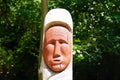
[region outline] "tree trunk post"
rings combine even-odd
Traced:
[[[43,78],[42,77],[42,73],[40,72],[40,68],[41,62],[42,54],[43,40],[43,28],[44,22],[44,18],[48,10],[48,0],[41,0],[41,14],[42,12],[41,17],[42,21],[41,24],[42,22],[41,26],[40,37],[40,47],[39,52],[38,65],[38,80],[42,80]]]

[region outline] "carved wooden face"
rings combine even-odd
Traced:
[[[44,45],[44,49],[43,54],[44,60],[46,64],[52,71],[56,72],[60,72],[62,71],[69,65],[71,57],[71,33],[68,31],[69,30],[61,26],[55,26],[50,28],[45,32]]]

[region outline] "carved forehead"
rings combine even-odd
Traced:
[[[67,41],[68,41],[68,38],[69,32],[66,28],[59,26],[54,26],[56,27],[52,27],[47,30],[45,36],[45,40],[46,38],[48,42],[49,41],[53,39],[57,40],[61,39]]]
[[[67,41],[68,39],[69,31],[65,28],[61,26],[56,26],[49,28],[46,32],[45,36],[47,37],[45,38],[51,38],[49,39],[55,38],[53,39],[62,38],[66,38]]]

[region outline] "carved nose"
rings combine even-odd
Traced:
[[[59,41],[56,41],[55,44],[54,53],[53,57],[56,58],[56,57],[60,57],[61,53],[60,49],[60,45]]]

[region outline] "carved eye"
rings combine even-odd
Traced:
[[[52,40],[47,44],[55,45],[55,42],[56,41]]]

